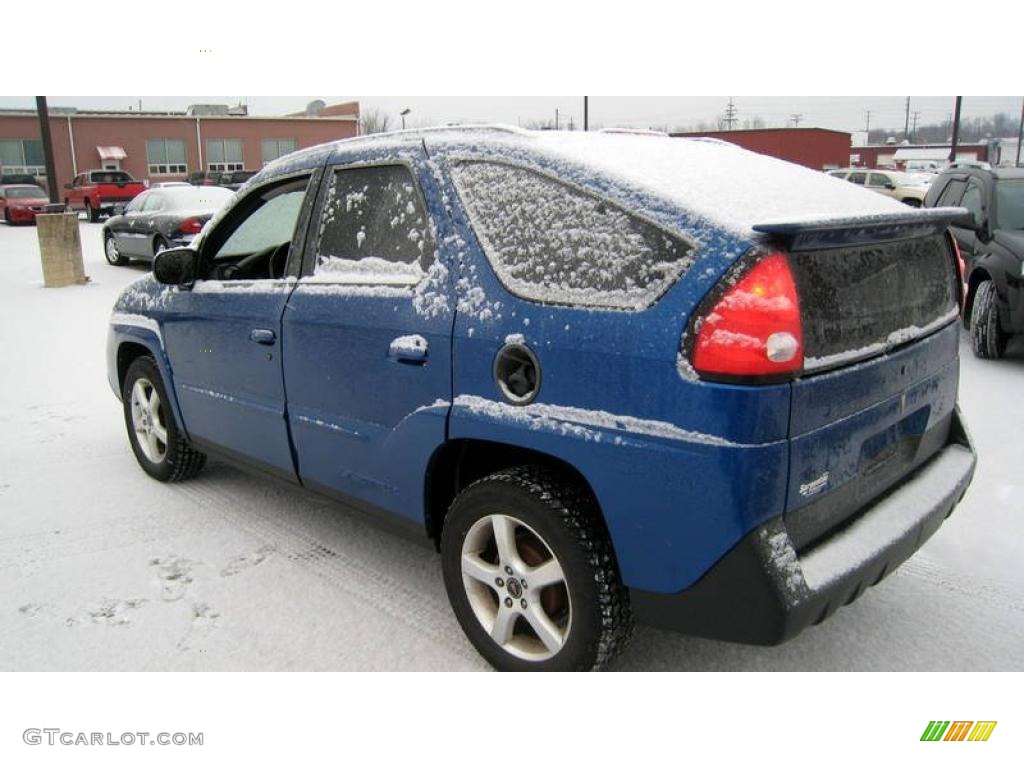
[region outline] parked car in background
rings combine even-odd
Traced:
[[[966,292],[962,315],[964,326],[970,328],[973,352],[981,358],[997,358],[1003,356],[1010,336],[1024,332],[1024,168],[996,168],[959,167],[946,170],[933,183],[924,204],[929,207],[963,206],[970,214],[969,220],[952,227],[963,263],[963,278]]]
[[[133,258],[151,261],[157,253],[167,248],[188,245],[214,213],[233,197],[233,191],[218,187],[195,187],[186,184],[182,187],[171,187],[147,190],[133,199],[120,215],[113,216],[104,225],[102,234],[106,259],[111,265],[122,266]]]
[[[907,172],[914,172],[937,173],[944,169],[945,163],[934,160],[908,160],[904,165],[903,170]]]
[[[931,182],[930,178],[922,174],[911,174],[894,171],[871,169],[852,169],[829,170],[830,175],[892,198],[912,207],[920,207]]]
[[[149,187],[150,189],[154,189],[174,187],[188,187],[192,185],[185,181],[165,181],[163,182],[151,183]]]
[[[119,203],[126,204],[147,188],[143,182],[134,180],[128,172],[109,170],[91,170],[77,175],[71,183],[65,185],[66,192],[64,201],[67,208],[73,211],[85,211],[90,222],[98,222],[101,215],[112,215],[115,206]]]
[[[243,184],[251,178],[256,175],[257,171],[251,170],[243,170],[239,171],[233,171],[224,173],[221,178],[219,185],[229,189],[235,190],[239,189]]]
[[[910,557],[950,514],[970,484],[976,460],[958,408],[958,274],[946,225],[958,211],[917,211],[799,166],[718,142],[663,137],[474,127],[361,137],[300,151],[265,167],[188,248],[169,249],[115,303],[107,345],[108,380],[122,403],[128,441],[142,470],[160,481],[186,480],[200,471],[209,453],[276,475],[435,543],[454,616],[479,652],[499,670],[593,669],[608,665],[629,639],[634,621],[708,637],[762,644],[780,643],[853,601]],[[886,622],[881,603],[871,621]]]
[[[30,174],[16,173],[5,173],[0,175],[0,185],[14,184],[38,186],[45,189],[46,185],[43,180],[38,179],[34,176]]]
[[[198,186],[210,186],[214,185],[219,186],[222,178],[227,172],[219,171],[194,171],[187,176],[187,183]]]
[[[10,225],[21,223],[34,223],[36,214],[44,212],[45,208],[50,202],[48,194],[39,186],[27,184],[5,184],[0,186],[0,211],[5,222]]]

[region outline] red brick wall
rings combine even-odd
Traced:
[[[772,156],[818,170],[828,166],[845,167],[849,161],[851,138],[850,134],[817,128],[795,129],[734,130],[703,133],[679,133],[672,136],[691,137],[701,136],[721,139],[755,152]]]
[[[120,166],[138,179],[150,178],[153,182],[182,179],[184,175],[150,177],[147,166],[146,139],[179,139],[185,142],[189,172],[200,169],[196,137],[196,117],[101,116],[79,116],[70,117],[78,172],[103,167],[97,151],[97,146],[121,146],[127,155]],[[243,158],[246,169],[262,168],[262,139],[295,139],[297,149],[357,135],[356,120],[314,118],[203,117],[199,119],[203,166],[208,162],[206,140],[212,138],[239,139],[243,141]],[[58,185],[62,187],[74,176],[67,116],[50,115],[50,125]],[[0,139],[39,139],[38,120],[32,115],[0,115]]]

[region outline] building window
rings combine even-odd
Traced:
[[[236,139],[208,139],[206,143],[207,147],[207,168],[211,171],[231,171],[244,169],[242,140]]]
[[[283,156],[291,153],[295,151],[297,147],[295,139],[264,139],[262,142],[262,160],[264,165]]]
[[[45,163],[41,141],[37,139],[5,139],[0,141],[0,167],[5,174],[29,174],[35,176],[45,176]]]
[[[148,172],[153,175],[187,174],[185,142],[181,140],[159,139],[150,139],[146,141]]]

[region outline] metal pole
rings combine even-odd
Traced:
[[[956,96],[952,139],[950,152],[948,160],[950,164],[956,162],[956,151],[958,142],[962,96]]]
[[[584,126],[583,130],[588,132],[588,97],[584,95]],[[1024,119],[1024,112],[1022,112],[1022,119]]]
[[[906,100],[905,128],[904,133],[904,139],[909,141],[909,132],[910,102],[910,97],[908,96]]]
[[[59,202],[59,187],[55,169],[47,103],[45,96],[36,96],[37,113],[44,155],[50,203],[55,203]]]
[[[72,163],[73,175],[76,178],[78,174],[73,132],[72,119],[70,113],[67,117],[67,123],[68,127],[70,150]]]
[[[1021,151],[1022,143],[1024,143],[1024,100],[1022,100],[1022,107],[1020,124],[1018,136],[1016,159],[1015,165],[1019,167],[1021,164]]]
[[[559,112],[558,108],[556,108],[555,113],[555,130],[557,131],[559,128]]]

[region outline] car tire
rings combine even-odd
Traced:
[[[99,211],[93,207],[88,199],[85,203],[85,211],[87,218],[89,222],[96,223],[99,221],[100,215]]]
[[[1001,358],[1005,352],[1009,335],[1002,331],[999,324],[995,285],[990,279],[978,284],[973,297],[970,326],[973,353],[980,358],[992,359]]]
[[[13,226],[13,222],[10,213],[9,209],[5,208],[4,215],[5,222],[9,226]]]
[[[118,250],[114,236],[109,232],[105,235],[104,242],[104,251],[105,257],[108,263],[113,266],[123,266],[129,263],[129,259],[121,255]]]
[[[142,356],[135,359],[128,368],[122,388],[123,410],[130,443],[136,458],[143,470],[152,477],[163,482],[177,482],[195,477],[206,463],[206,455],[192,448],[176,424],[165,387],[154,359],[149,356]]]
[[[156,255],[162,251],[170,247],[166,240],[161,235],[156,235],[152,243],[152,247],[153,259],[155,260]]]
[[[442,568],[446,590],[454,612],[468,639],[494,668],[504,671],[559,671],[604,669],[622,650],[631,636],[633,626],[626,587],[622,584],[610,542],[591,492],[549,470],[537,467],[520,467],[497,472],[470,485],[457,496],[445,520],[441,540]]]

